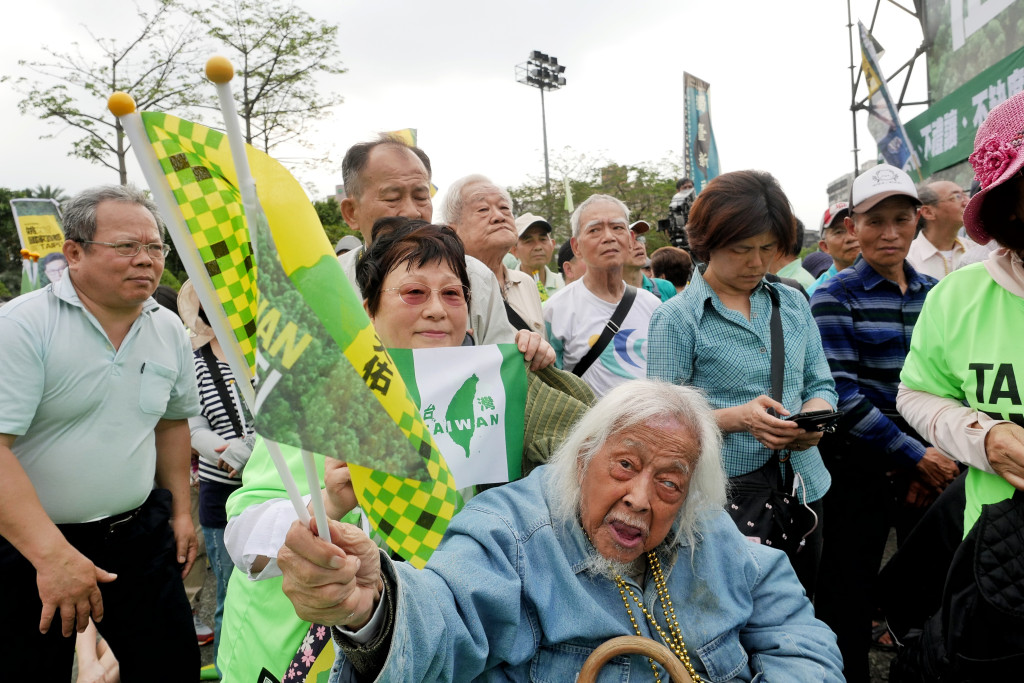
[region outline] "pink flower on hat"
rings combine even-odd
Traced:
[[[990,136],[979,145],[969,157],[969,161],[974,169],[977,178],[982,188],[986,188],[997,181],[1000,177],[1011,165],[1018,153],[1016,148],[1008,143],[1004,142],[995,136]]]

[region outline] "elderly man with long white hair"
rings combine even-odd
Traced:
[[[302,618],[330,625],[339,652],[331,681],[393,680],[408,681],[532,680],[535,672],[552,681],[574,680],[588,655],[608,638],[639,635],[666,644],[695,680],[842,681],[841,662],[833,633],[817,619],[784,553],[746,541],[724,510],[726,480],[721,462],[721,435],[706,399],[695,389],[639,379],[616,387],[583,417],[551,461],[522,480],[475,496],[456,517],[424,570],[391,561],[360,529],[332,522],[330,544],[296,521],[279,556],[284,589]],[[622,681],[669,680],[665,669],[644,655],[625,655],[609,661],[600,674]]]

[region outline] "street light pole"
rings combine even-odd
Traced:
[[[534,49],[526,62],[516,66],[516,81],[532,87],[537,87],[540,91],[542,110],[542,126],[544,151],[546,192],[550,198],[550,181],[548,147],[546,129],[546,114],[544,94],[544,90],[556,90],[566,85],[566,80],[564,76],[565,66],[559,64],[557,58],[548,55]]]

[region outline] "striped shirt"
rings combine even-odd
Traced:
[[[245,434],[238,434],[231,417],[245,421],[245,416],[230,367],[223,361],[217,361],[223,381],[227,384],[228,393],[235,405],[225,407],[201,350],[195,350],[194,360],[201,407],[199,418],[206,420],[210,430],[225,439],[240,438],[252,433],[252,424],[244,427]],[[233,479],[228,476],[228,472],[221,470],[215,465],[199,458],[199,480],[210,481],[237,487],[241,485],[241,480],[237,478]],[[228,410],[233,411],[230,415]]]
[[[771,300],[767,287],[773,287],[779,296],[785,351],[785,370],[782,403],[791,413],[797,413],[806,401],[819,397],[834,406],[837,398],[818,334],[803,294],[781,284],[759,283],[750,295],[751,315],[749,321],[740,313],[725,306],[696,270],[689,286],[655,310],[649,327],[647,373],[649,378],[697,387],[705,392],[712,407],[717,409],[741,405],[761,395],[771,396]],[[727,474],[731,477],[754,471],[768,461],[771,452],[749,432],[723,434],[723,460]],[[809,501],[819,500],[829,488],[831,479],[816,447],[792,454],[791,462],[795,470],[803,476]]]
[[[860,256],[854,265],[840,272],[817,289],[811,299],[812,313],[820,331],[825,352],[839,395],[839,409],[845,412],[839,432],[861,443],[875,452],[888,455],[893,465],[913,465],[923,456],[926,446],[916,438],[906,433],[888,415],[896,416],[895,402],[901,370],[909,350],[913,330],[928,292],[938,282],[934,278],[919,273],[905,260],[904,269],[908,284],[906,293],[902,293],[896,283],[882,277]]]

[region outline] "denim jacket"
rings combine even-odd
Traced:
[[[591,548],[579,524],[553,522],[547,502],[554,492],[548,467],[542,465],[527,478],[475,496],[453,520],[446,535],[424,570],[386,560],[384,569],[397,587],[395,620],[390,649],[378,681],[530,681],[560,683],[574,680],[591,651],[611,637],[636,634],[615,582],[585,569]],[[697,673],[707,681],[842,681],[842,665],[834,634],[815,615],[783,552],[754,544],[742,537],[730,518],[720,511],[703,523],[695,553],[685,544],[657,549],[682,635]],[[600,669],[599,682],[653,681],[651,663],[643,656],[618,656]],[[627,582],[664,627],[664,618],[649,569],[644,589],[628,578]],[[331,681],[357,680],[342,648],[352,645],[339,639],[338,655]],[[632,604],[642,635],[662,642],[637,607]],[[669,677],[658,667],[662,681]]]

